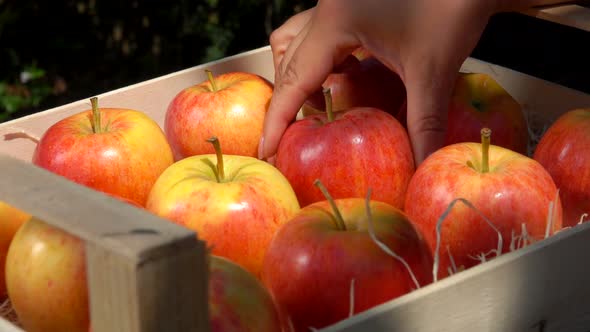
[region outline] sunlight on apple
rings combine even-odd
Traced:
[[[235,212],[245,210],[249,208],[249,206],[248,202],[240,202],[238,203],[230,203],[229,206],[229,210]]]
[[[108,149],[107,149],[102,152],[102,156],[106,158],[115,158],[118,156],[118,152],[116,149],[110,148]]]
[[[296,259],[297,261],[297,265],[298,265],[304,268],[307,266],[308,266],[309,260],[309,256],[305,255],[301,255]]]
[[[358,145],[363,144],[364,141],[362,136],[361,135],[357,135],[352,138],[352,143]]]
[[[32,256],[36,256],[43,253],[45,250],[46,245],[42,242],[38,242],[34,244],[31,251],[32,251]]]
[[[559,154],[557,160],[561,161],[562,160],[566,159],[570,151],[571,145],[569,144],[567,144],[563,146],[563,148]]]
[[[305,163],[309,162],[309,161],[314,159],[324,151],[324,144],[318,144],[312,147],[309,147],[302,151],[300,157],[302,162]]]
[[[246,114],[246,110],[244,106],[239,104],[238,105],[234,105],[231,109],[231,113],[235,115],[236,116],[245,116]]]

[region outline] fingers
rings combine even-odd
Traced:
[[[414,158],[417,166],[432,153],[443,146],[447,125],[447,116],[449,103],[456,76],[456,72],[453,67],[443,72],[436,72],[437,69],[427,70],[422,67],[411,67],[407,68],[407,78],[406,82],[407,94],[407,126],[414,153]]]
[[[300,33],[310,20],[313,12],[313,7],[297,14],[288,19],[286,22],[277,29],[273,31],[269,38],[274,64],[275,72],[277,72],[284,54],[295,37],[300,34]]]
[[[306,99],[320,87],[335,65],[341,62],[357,46],[358,42],[354,37],[347,34],[341,29],[332,30],[329,24],[313,24],[309,23],[309,27],[295,38],[293,45],[285,52],[276,77],[273,95],[265,120],[262,139],[259,148],[259,158],[263,159],[273,156],[276,152],[280,139],[287,127],[293,120]]]

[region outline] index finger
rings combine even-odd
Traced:
[[[307,98],[320,87],[334,67],[342,61],[359,44],[354,36],[330,28],[324,24],[312,24],[304,38],[289,58],[284,57],[283,72],[278,74],[275,83],[273,95],[264,122],[263,136],[259,149],[259,158],[263,159],[274,155],[283,134],[288,126],[294,119],[299,110]]]

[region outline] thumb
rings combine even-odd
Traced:
[[[457,75],[457,71],[445,71],[437,73],[433,70],[426,70],[422,67],[416,71],[406,71],[407,107],[407,123],[408,131],[414,154],[416,165],[418,165],[432,153],[443,146],[447,125],[447,121],[448,107],[451,95]]]

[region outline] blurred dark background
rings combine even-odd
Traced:
[[[155,1],[151,0],[115,1],[110,0],[50,1],[15,0],[0,0],[0,122],[50,108],[234,54],[267,45],[269,34],[290,16],[314,5],[316,1],[258,0]],[[493,17],[472,55],[477,58],[505,66],[579,90],[590,93],[590,33],[519,14],[505,13]]]

